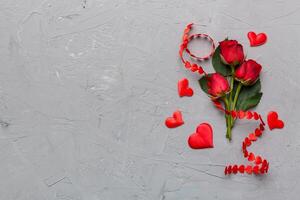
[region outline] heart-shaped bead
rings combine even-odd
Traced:
[[[257,139],[256,135],[254,133],[250,133],[248,136],[249,140],[252,141],[256,141]]]
[[[252,174],[252,167],[253,166],[249,165],[245,167],[245,171],[249,174]]]
[[[255,155],[251,152],[248,157],[248,161],[254,161],[255,159]]]

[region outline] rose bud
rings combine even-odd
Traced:
[[[243,62],[244,58],[243,46],[240,44],[235,40],[225,40],[221,42],[220,43],[220,53],[221,59],[224,63],[228,65],[235,66]]]
[[[251,59],[249,59],[241,64],[236,70],[235,73],[235,79],[239,81],[244,85],[251,85],[255,83],[259,76],[262,66],[255,61]]]
[[[212,98],[215,99],[223,96],[230,91],[230,87],[228,82],[227,79],[220,74],[218,73],[213,73],[212,75],[207,78],[207,84],[209,96],[210,94]]]

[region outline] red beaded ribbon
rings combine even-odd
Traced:
[[[216,108],[223,112],[227,115],[231,115],[233,119],[259,120],[260,122],[259,126],[245,138],[242,143],[242,151],[245,158],[249,161],[253,163],[253,165],[239,165],[235,164],[226,166],[224,171],[225,175],[235,174],[239,173],[256,174],[264,174],[268,172],[269,166],[269,162],[263,158],[259,155],[255,155],[253,152],[249,152],[247,148],[260,137],[265,129],[265,124],[260,114],[256,112],[248,111],[234,111],[236,110],[229,111],[224,109],[220,101],[212,100]],[[186,26],[180,47],[179,55],[186,68],[192,72],[198,72],[200,75],[207,74],[203,69],[203,68],[195,63],[190,62],[185,60],[183,56],[184,50],[192,57],[200,61],[208,59],[212,56],[215,50],[215,46],[212,38],[205,34],[197,34],[188,36],[193,24],[190,24]],[[189,42],[196,37],[204,37],[208,39],[212,44],[212,50],[208,56],[202,57],[198,57],[194,55],[189,51],[187,47]]]
[[[202,67],[195,63],[191,63],[191,62],[185,60],[183,56],[184,51],[185,51],[193,58],[199,61],[202,61],[207,60],[214,54],[215,50],[215,45],[213,40],[209,35],[205,34],[197,34],[189,35],[190,32],[193,24],[192,23],[188,25],[187,26],[184,31],[184,34],[182,38],[182,44],[180,45],[180,49],[179,53],[180,57],[186,68],[193,72],[198,72],[201,76],[203,73],[206,74]],[[211,44],[211,50],[209,54],[205,56],[201,57],[194,55],[188,48],[188,43],[195,38],[203,38],[208,40]]]
[[[263,120],[262,119],[261,115],[256,112],[248,111],[228,111],[223,108],[221,102],[217,101],[213,101],[214,104],[216,108],[224,112],[228,115],[230,115],[235,119],[259,120],[260,122],[259,126],[252,132],[247,135],[242,143],[242,151],[244,156],[248,161],[253,162],[254,166],[250,165],[244,166],[246,165],[236,165],[238,164],[230,165],[226,166],[224,171],[225,175],[235,174],[239,173],[258,174],[263,174],[268,172],[269,164],[269,162],[265,159],[264,159],[259,155],[256,156],[253,152],[249,152],[246,147],[248,147],[260,137],[261,137],[263,132],[265,129],[265,124]]]

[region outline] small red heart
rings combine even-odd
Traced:
[[[245,167],[245,171],[249,174],[252,174],[252,167],[253,166],[249,165]]]
[[[245,166],[244,165],[240,165],[238,169],[240,173],[244,173],[245,169]]]
[[[251,145],[253,143],[251,141],[247,136],[244,141],[244,142],[247,147]]]
[[[260,137],[262,135],[262,131],[258,128],[256,128],[255,131],[255,136]]]
[[[235,164],[232,168],[232,172],[235,174],[237,174],[238,170],[238,166],[236,165]]]
[[[279,128],[280,129],[284,127],[284,122],[282,120],[278,119],[278,115],[277,112],[273,111],[269,112],[267,117],[268,125],[270,129],[271,130],[275,128]]]
[[[257,165],[253,167],[253,173],[255,174],[259,174],[259,166]]]
[[[189,83],[188,79],[184,78],[178,81],[178,93],[180,97],[186,96],[191,97],[193,94],[194,93],[192,88],[189,87]]]
[[[267,40],[267,35],[265,33],[261,33],[257,34],[254,32],[248,32],[248,34],[247,35],[250,42],[250,45],[251,47],[263,45]]]
[[[247,158],[249,154],[246,148],[243,152],[244,152],[244,157]]]
[[[255,155],[251,152],[248,157],[248,161],[254,161],[255,159]]]
[[[262,159],[261,156],[256,156],[255,161],[256,164],[258,165],[262,163]]]
[[[195,149],[212,148],[213,146],[213,131],[211,125],[207,123],[203,123],[197,126],[196,133],[191,134],[188,139],[188,143],[191,148]]]
[[[257,139],[256,135],[254,133],[250,133],[248,136],[249,140],[252,141],[256,141]]]
[[[178,110],[173,113],[173,117],[168,117],[165,121],[165,125],[169,128],[175,128],[184,124],[184,120],[183,122],[181,111]]]

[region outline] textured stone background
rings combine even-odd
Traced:
[[[299,108],[300,97],[299,93],[300,59],[299,45],[300,25],[300,1],[260,0],[244,1],[184,1],[180,0],[148,1],[130,0],[126,1],[98,0],[1,0],[0,5],[0,112],[1,123],[0,132],[0,200],[141,200],[250,199],[267,199],[278,200],[299,198],[300,159]],[[228,178],[223,176],[223,165],[232,162],[246,163],[240,151],[241,139],[256,126],[255,122],[238,122],[233,134],[234,140],[230,145],[225,139],[225,124],[223,116],[215,110],[207,97],[200,89],[197,82],[198,77],[184,70],[178,58],[178,47],[184,27],[189,22],[196,22],[196,31],[209,33],[218,42],[227,36],[239,40],[245,47],[248,57],[255,59],[263,65],[262,81],[264,96],[256,111],[266,114],[269,110],[277,110],[286,123],[285,130],[268,131],[251,149],[269,159],[271,166],[269,175],[260,177],[239,175]],[[207,120],[213,125],[215,148],[208,150],[193,151],[185,143],[187,138],[199,123]],[[182,109],[186,124],[172,131],[164,126],[164,119],[177,108]],[[268,33],[269,39],[266,45],[250,49],[246,35],[250,30]],[[176,89],[177,80],[187,76],[196,94],[191,98],[179,98]],[[212,71],[210,63],[203,63],[207,71]],[[204,51],[198,44],[193,47]]]

